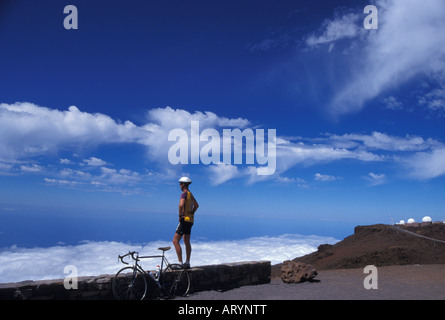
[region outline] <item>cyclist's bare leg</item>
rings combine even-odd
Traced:
[[[183,240],[184,240],[185,247],[186,251],[186,263],[190,263],[190,259],[192,248],[191,249],[190,238],[190,234],[184,234]]]
[[[175,248],[177,254],[178,260],[179,263],[182,264],[182,251],[180,243],[180,241],[182,237],[180,234],[176,233],[175,232],[173,240],[173,244]],[[184,236],[184,240],[185,242],[185,238]]]

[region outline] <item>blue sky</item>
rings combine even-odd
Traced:
[[[357,224],[386,223],[429,215],[435,220],[445,220],[443,193],[445,169],[445,36],[442,29],[445,18],[445,4],[440,0],[422,2],[414,0],[318,1],[73,1],[48,0],[38,1],[2,1],[0,8],[0,227],[0,248],[16,244],[23,246],[70,244],[83,240],[149,241],[170,239],[176,226],[179,191],[177,180],[185,174],[194,180],[191,188],[200,204],[193,235],[205,239],[231,239],[288,233],[315,234],[340,238],[349,235]],[[276,168],[274,175],[258,176],[249,164],[173,165],[168,161],[168,133],[177,127],[190,131],[190,121],[199,121],[202,129],[276,129]],[[378,7],[379,30],[365,30],[363,9],[368,3]],[[71,4],[78,8],[78,30],[64,29],[64,6]]]

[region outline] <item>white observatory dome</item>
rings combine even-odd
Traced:
[[[410,220],[409,218],[407,222],[408,224],[415,223],[415,220],[413,218],[410,218]]]
[[[423,217],[422,222],[432,222],[432,218],[428,216],[424,216],[426,217]]]
[[[404,225],[405,223],[404,219],[403,221],[402,219],[399,223],[400,225]]]

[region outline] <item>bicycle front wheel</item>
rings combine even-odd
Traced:
[[[142,300],[145,298],[147,291],[147,283],[146,278],[143,273],[136,268],[128,266],[122,269],[116,274],[113,280],[112,287],[112,291],[115,298],[119,300]]]
[[[171,297],[180,296],[182,297],[187,295],[190,289],[190,276],[187,269],[183,269],[181,265],[172,264],[165,270],[168,272],[173,274],[172,281],[168,287],[168,292]]]

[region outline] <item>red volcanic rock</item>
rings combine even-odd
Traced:
[[[292,261],[288,260],[283,262],[281,266],[281,279],[286,283],[298,283],[311,280],[315,278],[318,274],[317,272],[311,265]]]

